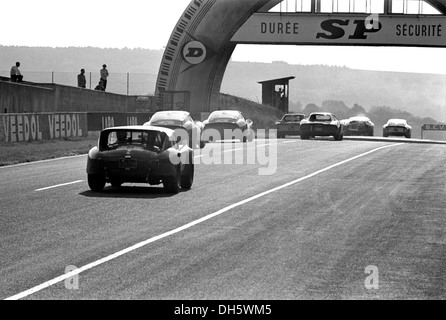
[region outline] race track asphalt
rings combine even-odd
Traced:
[[[86,156],[81,156],[0,168],[1,211],[0,216],[0,297],[18,299],[287,299],[446,299],[446,271],[446,146],[434,144],[413,144],[382,141],[367,141],[320,139],[312,140],[282,139],[277,141],[259,140],[248,143],[212,143],[200,151],[205,155],[214,147],[213,158],[233,163],[204,164],[205,157],[196,152],[195,178],[192,189],[174,195],[165,193],[161,185],[125,184],[120,188],[106,187],[102,193],[90,191],[86,182]],[[244,148],[256,159],[249,162],[246,155],[240,165],[231,156]],[[86,269],[73,277],[63,277],[68,266]],[[260,176],[260,168],[271,173]]]

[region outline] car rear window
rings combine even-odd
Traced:
[[[301,121],[304,117],[303,115],[286,115],[285,117],[284,115],[283,121],[288,122],[297,122]]]
[[[141,147],[149,150],[155,147],[161,149],[162,146],[167,135],[163,132],[149,130],[145,131],[121,130],[110,130],[102,133],[100,139],[100,150],[110,150],[117,149],[121,147],[126,147],[130,145],[132,146]]]
[[[315,115],[311,115],[309,120],[312,121],[316,121],[331,122],[331,117],[330,115],[318,114],[313,114]]]

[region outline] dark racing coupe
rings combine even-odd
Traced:
[[[245,118],[240,111],[234,110],[218,110],[213,112],[209,115],[208,119],[203,122],[204,126],[202,137],[203,142],[209,142],[219,140],[230,140],[237,139],[243,142],[251,141],[254,139],[255,135],[253,128],[252,129],[253,124],[252,120]]]
[[[324,112],[317,112],[315,113],[311,113],[309,117],[301,121],[300,126],[300,131],[301,139],[306,139],[313,138],[316,136],[333,136],[336,141],[343,140],[344,128],[343,124],[332,113]]]
[[[88,185],[92,191],[102,191],[106,183],[110,183],[113,187],[118,187],[127,182],[138,183],[147,183],[151,185],[163,184],[165,190],[170,193],[178,193],[180,188],[191,189],[194,175],[193,150],[186,144],[180,144],[174,130],[166,128],[151,126],[124,126],[120,127],[113,127],[102,130],[99,137],[98,146],[92,148],[88,153],[87,168]]]

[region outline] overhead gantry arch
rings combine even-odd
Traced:
[[[410,15],[404,16],[388,15],[392,0],[385,0],[385,21],[377,23],[377,29],[368,30],[366,15],[344,13],[344,16],[331,14],[325,15],[316,11],[322,0],[311,0],[311,11],[299,16],[291,14],[277,16],[266,14],[283,0],[192,0],[175,26],[164,52],[158,75],[155,92],[159,109],[185,109],[194,114],[212,111],[218,109],[220,88],[227,65],[235,48],[238,43],[357,45],[382,45],[432,46],[433,41],[438,41],[440,47],[446,47],[446,23],[444,27],[446,8],[446,0],[424,0],[444,15],[434,17],[422,15]],[[398,20],[415,24],[428,24],[434,21],[437,26],[432,29],[436,38],[420,37],[420,44],[416,44],[417,39],[402,36],[395,40],[386,40],[388,35],[397,32],[395,24]],[[299,24],[300,30],[294,29],[294,38],[282,34],[272,40],[261,35],[261,18],[277,24],[286,17],[291,25],[296,18],[294,25]],[[301,27],[308,22],[313,30],[314,35]],[[334,37],[332,32],[340,32],[344,39]],[[305,36],[315,41],[302,40]],[[360,38],[368,38],[366,42]],[[288,32],[293,33],[291,27]]]

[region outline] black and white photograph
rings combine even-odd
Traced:
[[[163,319],[249,317],[287,317],[304,301],[446,300],[446,0],[23,0],[0,2],[3,29],[0,35],[0,294],[1,300],[70,300],[143,301]]]

